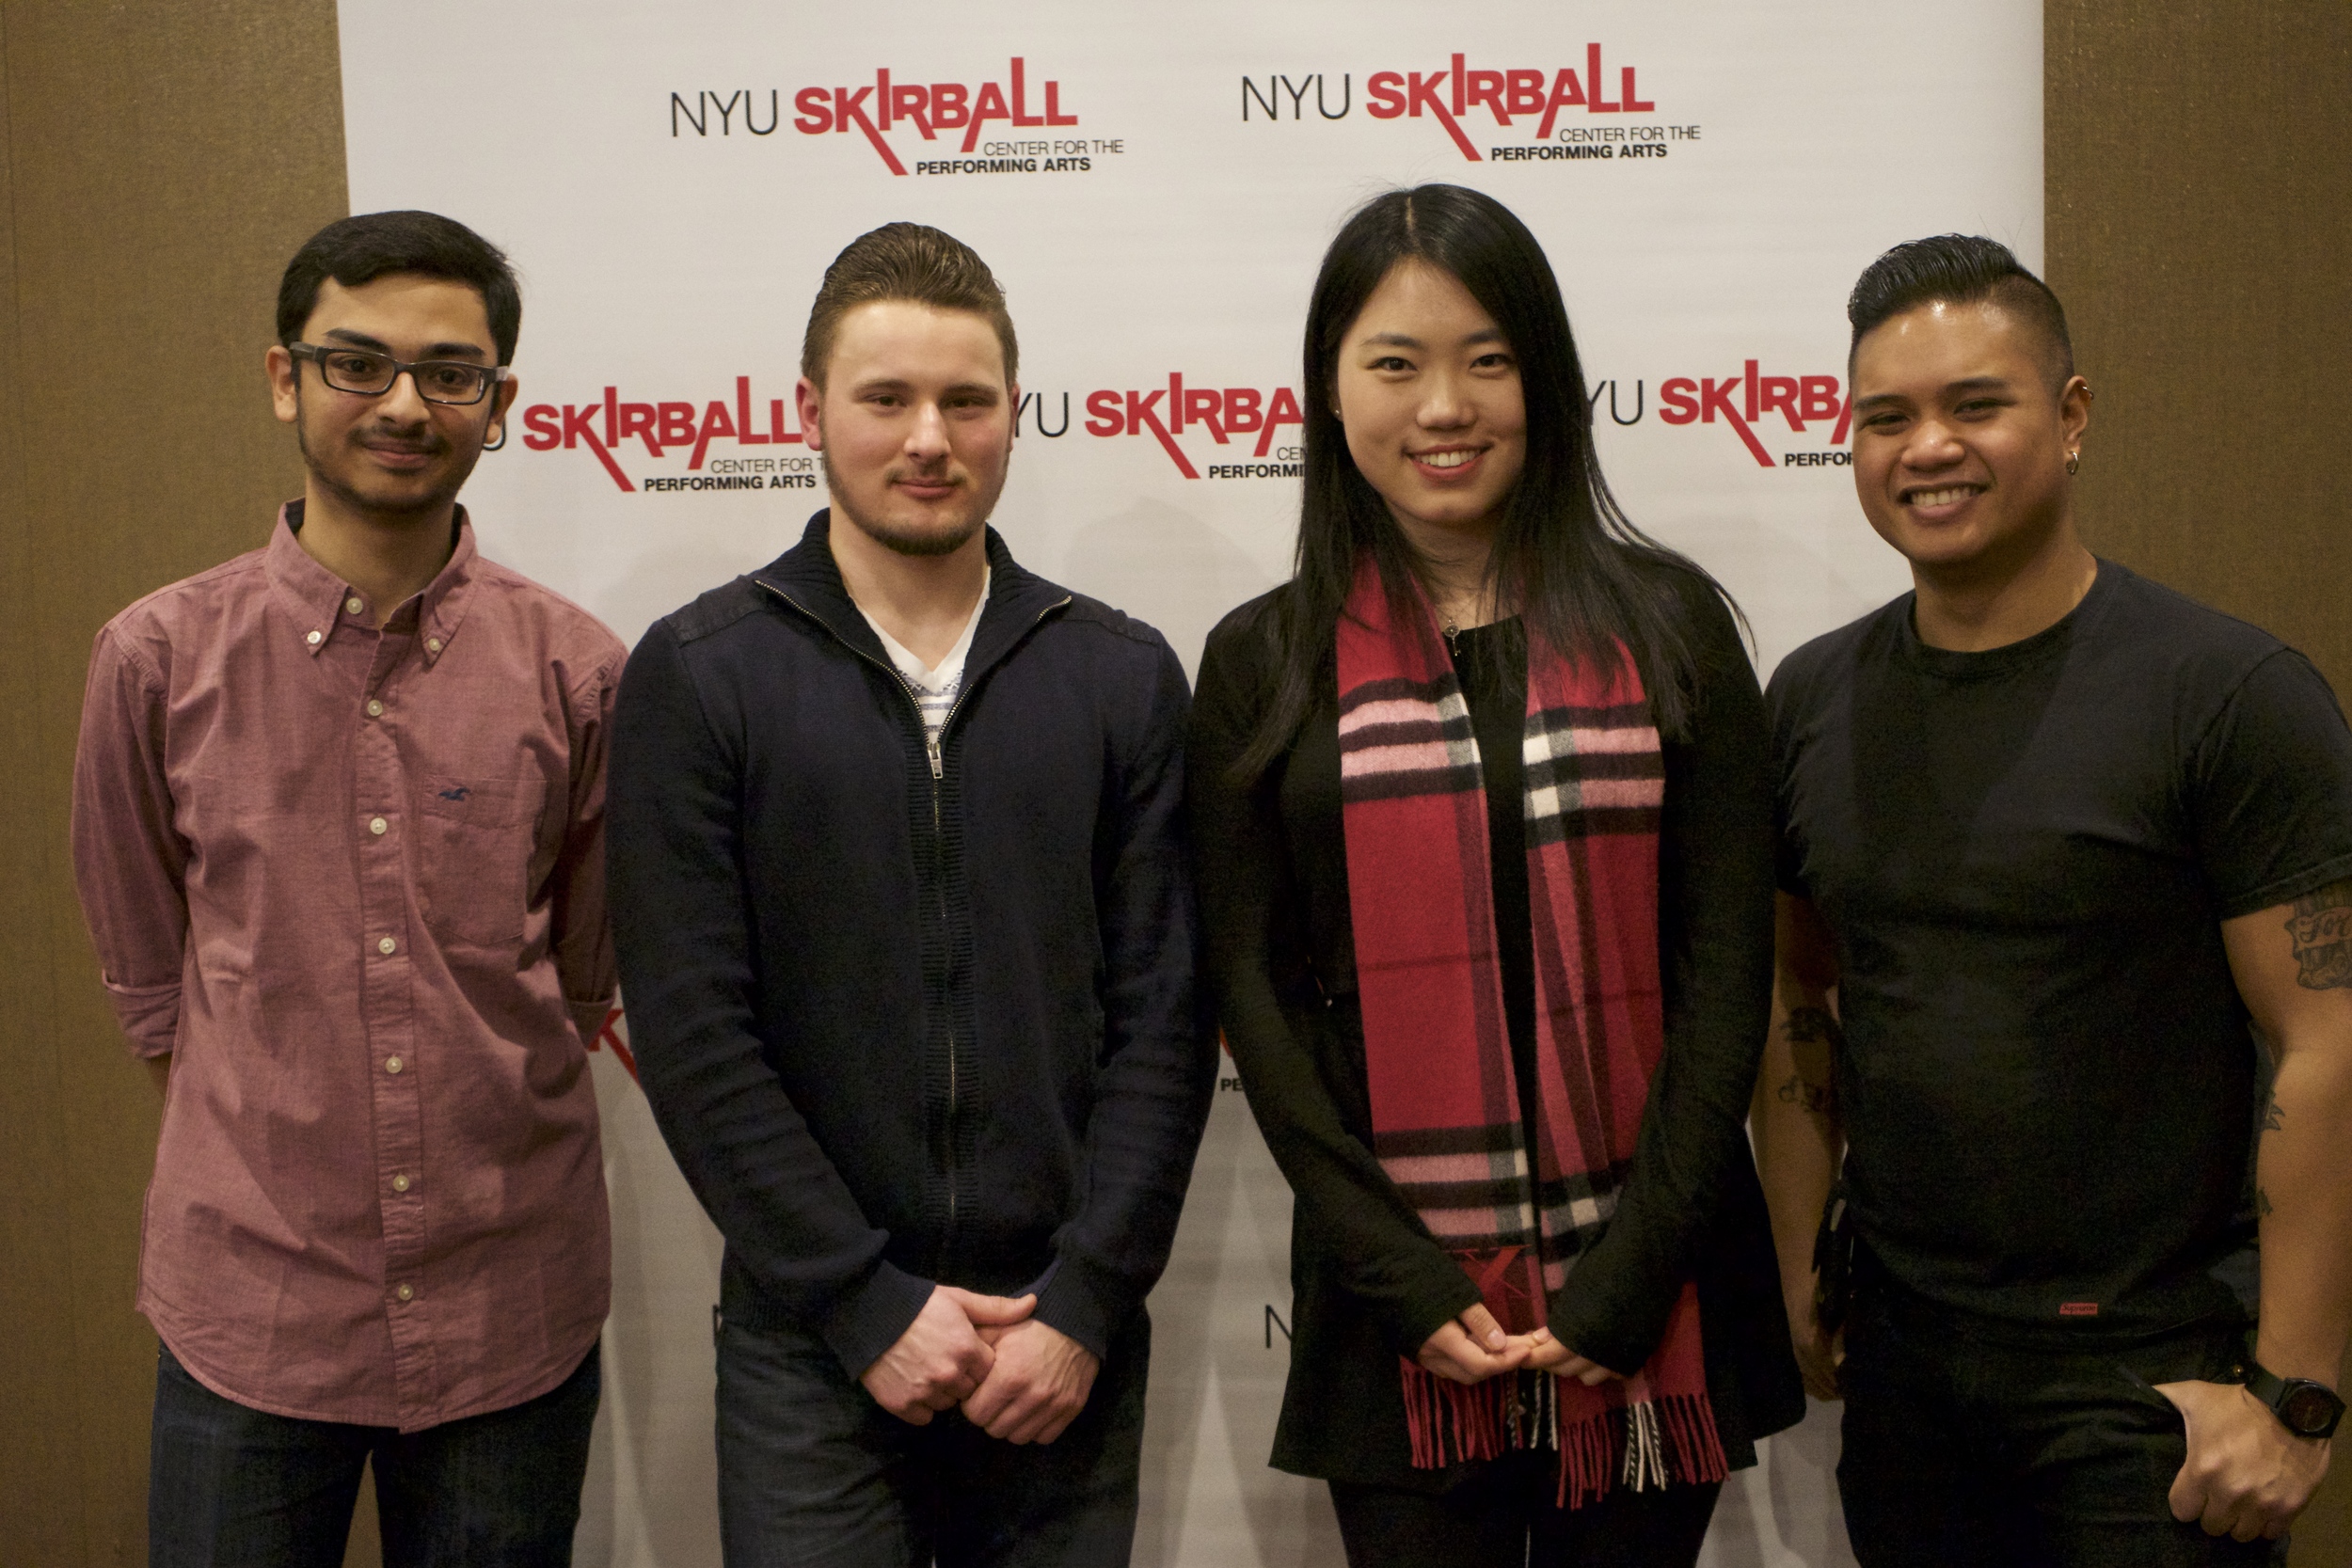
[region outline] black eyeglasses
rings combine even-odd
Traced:
[[[328,388],[362,395],[379,395],[389,390],[403,372],[411,374],[419,394],[427,401],[451,405],[468,405],[479,403],[491,386],[511,376],[510,368],[451,360],[399,361],[388,355],[354,348],[295,342],[285,345],[294,359],[315,361]]]

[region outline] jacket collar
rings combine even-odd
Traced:
[[[830,548],[830,511],[828,507],[812,515],[801,543],[752,576],[752,580],[815,619],[850,647],[888,668],[891,660],[847,590]],[[966,683],[1005,657],[1043,617],[1072,601],[1068,591],[1025,570],[1014,561],[1000,533],[988,527],[985,546],[991,570],[989,595],[966,661]]]

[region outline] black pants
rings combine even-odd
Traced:
[[[558,1387],[521,1404],[415,1432],[281,1417],[246,1407],[199,1384],[166,1348],[159,1354],[151,1458],[150,1561],[153,1568],[208,1568],[260,1564],[275,1568],[341,1568],[364,1465],[373,1463],[384,1562],[390,1568],[560,1568],[571,1562],[593,1421],[600,1398],[600,1355],[593,1347],[578,1369]]]
[[[1555,1507],[1558,1457],[1550,1453],[1527,1453],[1498,1461],[1442,1495],[1333,1481],[1330,1489],[1350,1568],[1690,1568],[1699,1554],[1721,1488],[1717,1482],[1633,1492],[1619,1487],[1576,1510]]]
[[[1140,1311],[1114,1340],[1084,1409],[1053,1444],[1017,1446],[989,1437],[951,1409],[918,1428],[884,1412],[817,1336],[789,1329],[750,1329],[730,1319],[721,1328],[718,1359],[718,1457],[723,1553],[729,1568],[1120,1568],[1129,1561],[1136,1521],[1150,1333],[1149,1321]]]
[[[2130,1340],[2024,1329],[1942,1308],[1897,1286],[1866,1261],[1846,1334],[1844,1440],[1837,1476],[1850,1539],[1862,1568],[2205,1568],[2284,1562],[2284,1542],[2238,1543],[2173,1519],[2167,1497],[2187,1451],[2183,1419],[2154,1384],[2223,1378],[2241,1354],[2245,1324],[2232,1317]]]

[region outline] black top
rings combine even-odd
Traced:
[[[1291,1370],[1272,1463],[1297,1474],[1438,1490],[1466,1470],[1417,1471],[1410,1465],[1397,1362],[1480,1296],[1381,1170],[1373,1154],[1341,807],[1336,681],[1330,674],[1290,750],[1257,782],[1236,784],[1230,772],[1271,699],[1277,672],[1267,637],[1278,590],[1232,612],[1210,636],[1200,671],[1188,764],[1189,793],[1212,976],[1222,1022],[1256,1117],[1295,1193]],[[1692,739],[1667,743],[1661,848],[1661,942],[1667,1045],[1617,1212],[1550,1305],[1551,1330],[1580,1354],[1624,1370],[1649,1358],[1683,1281],[1698,1281],[1709,1391],[1729,1462],[1752,1465],[1754,1439],[1792,1424],[1804,1415],[1764,1207],[1743,1128],[1769,1010],[1772,926],[1771,828],[1767,738],[1758,687],[1727,610],[1703,583],[1674,574],[1701,659]],[[1473,718],[1483,758],[1517,754],[1524,711],[1481,699]],[[1527,906],[1523,850],[1494,857],[1518,873],[1521,930]],[[1523,810],[1516,786],[1501,807],[1488,772],[1490,814]],[[1524,992],[1532,1039],[1533,974]]]
[[[916,704],[842,585],[819,512],[798,548],[653,625],[630,659],[617,703],[610,772],[611,904],[643,1086],[667,1142],[726,1241],[722,1303],[729,1316],[816,1330],[854,1374],[895,1343],[940,1280],[1009,1295],[1038,1287],[1036,1315],[1100,1354],[1163,1269],[1214,1084],[1215,1044],[1199,1005],[1196,933],[1181,815],[1185,692],[1181,666],[1156,631],[1024,571],[991,531],[992,582],[933,774]]]
[[[1816,903],[1836,941],[1844,1043],[1836,1064],[1853,1212],[1865,1240],[1898,1280],[1943,1304],[2014,1321],[2131,1332],[2235,1307],[2228,1287],[2254,1237],[2248,1185],[2258,1053],[2226,961],[2218,923],[2286,901],[2352,872],[2352,736],[2319,673],[2269,635],[2103,561],[2091,591],[2073,613],[2033,639],[1974,655],[1924,646],[1907,596],[1791,654],[1772,677],[1771,703],[1781,777],[1781,883]]]
[[[1532,1165],[1538,1144],[1534,960],[1530,883],[1526,854],[1523,747],[1527,694],[1523,636],[1516,619],[1463,631],[1449,641],[1452,661],[1463,691],[1480,760],[1487,813],[1491,893],[1505,1022],[1522,1117],[1522,1132]]]

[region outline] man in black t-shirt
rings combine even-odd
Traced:
[[[2324,679],[2278,641],[2090,554],[2074,529],[2071,490],[2090,404],[2055,297],[1994,241],[1948,236],[1897,247],[1866,271],[1853,295],[1854,477],[1871,526],[1912,563],[1915,592],[1788,657],[1770,684],[1779,775],[1781,911],[1775,1018],[1753,1118],[1795,1336],[1814,1392],[1847,1400],[1840,1486],[1851,1537],[1863,1564],[2208,1563],[2265,1560],[2325,1474],[2352,1296],[2352,1180],[2339,1149],[2352,1107],[2352,736]],[[1815,1235],[1842,1158],[1843,1224],[1817,1277]]]

